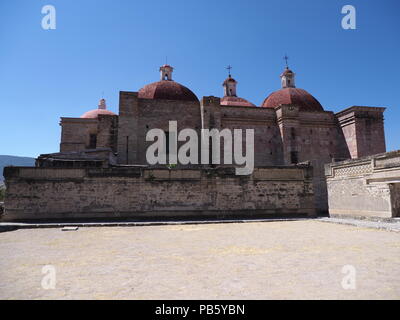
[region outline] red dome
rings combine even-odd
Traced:
[[[242,98],[233,96],[224,96],[221,100],[220,104],[222,105],[231,106],[242,106],[255,107],[255,105],[248,101]]]
[[[293,104],[299,106],[300,111],[324,111],[322,105],[310,94],[304,89],[296,88],[288,87],[290,88],[284,88],[274,92],[267,97],[263,102],[262,107],[270,108],[274,108],[282,104]]]
[[[198,102],[199,101],[195,94],[191,90],[184,86],[174,81],[170,80],[164,80],[152,83],[145,86],[139,90],[138,95],[139,98],[150,99],[160,99],[173,100],[190,101],[194,101]]]
[[[116,114],[110,111],[103,109],[96,109],[89,111],[85,113],[80,117],[83,118],[97,118],[99,114],[104,115],[116,115]]]

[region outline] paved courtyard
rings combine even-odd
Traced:
[[[126,227],[92,227],[66,232],[59,229],[24,229],[0,233],[0,299],[322,299],[400,299],[400,233],[374,229],[310,220],[306,221],[291,221],[223,224],[148,226]],[[43,289],[41,283],[48,284],[50,270],[55,270],[55,289]],[[343,278],[347,279],[346,283],[355,284],[355,289],[343,289]]]

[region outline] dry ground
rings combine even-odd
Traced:
[[[239,299],[400,299],[400,233],[309,220],[301,221],[224,224],[130,227],[103,227],[81,228],[77,231],[64,232],[59,229],[27,229],[0,233],[0,299]],[[56,289],[42,289],[42,268],[46,265],[53,265],[56,271]],[[341,284],[344,276],[342,269],[344,265],[353,265],[356,271],[356,289],[344,290]]]

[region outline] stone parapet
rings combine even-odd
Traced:
[[[325,166],[325,172],[327,180],[328,191],[329,213],[333,215],[392,218],[400,216],[400,150],[362,158],[331,163]]]
[[[7,188],[3,221],[70,219],[117,219],[122,218],[139,219],[166,218],[239,217],[314,216],[316,212],[312,181],[312,167],[305,165],[281,166],[256,168],[251,176],[236,176],[234,168],[225,167],[202,169],[184,169],[148,168],[137,166],[119,166],[107,168],[83,168],[79,169],[18,167],[5,167],[4,172]]]

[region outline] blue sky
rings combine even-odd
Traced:
[[[351,105],[384,106],[388,108],[385,115],[387,150],[400,149],[399,101],[400,47],[400,1],[318,0],[246,0],[191,1],[187,0],[150,1],[120,0],[45,0],[1,0],[0,5],[0,137],[0,154],[31,156],[58,151],[60,136],[59,116],[78,117],[86,111],[96,108],[103,91],[110,110],[118,112],[118,91],[138,91],[144,84],[159,80],[158,67],[167,61],[175,67],[174,79],[188,87],[199,97],[212,95],[222,96],[222,82],[227,76],[226,65],[233,65],[232,74],[238,81],[238,95],[258,105],[272,92],[280,88],[279,75],[284,67],[283,56],[287,53],[290,58],[289,65],[297,73],[296,84],[313,94],[327,110],[337,112]],[[49,4],[55,6],[57,15],[57,30],[42,30],[42,7]],[[354,5],[357,15],[357,30],[343,30],[341,8],[348,4]]]

